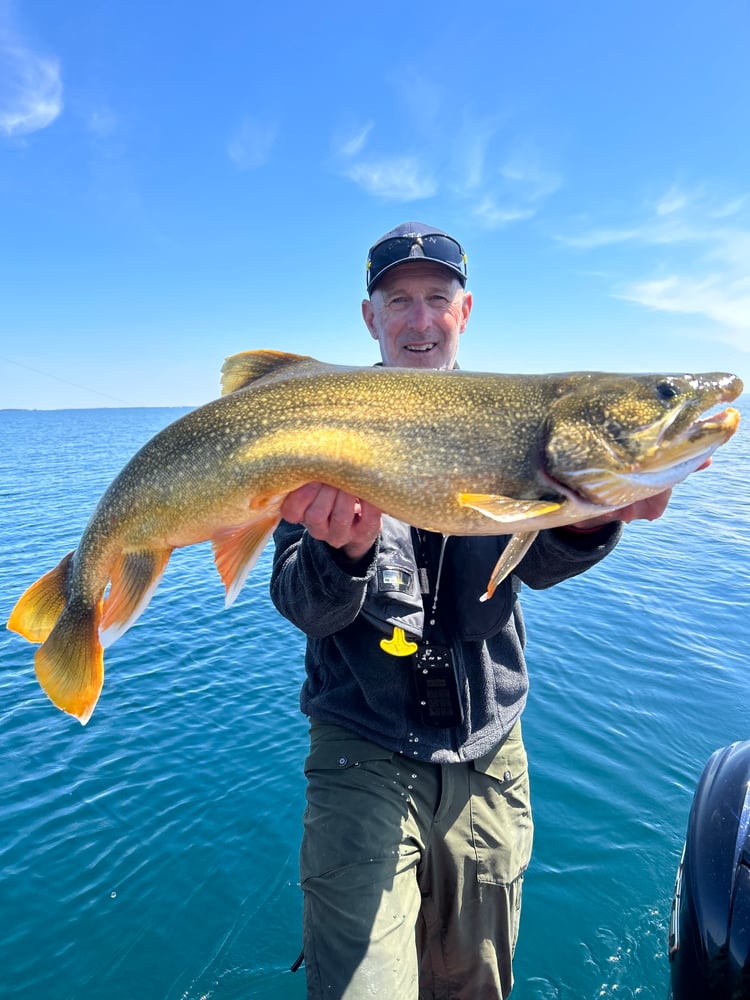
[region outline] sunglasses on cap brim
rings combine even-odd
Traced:
[[[366,276],[368,292],[384,272],[396,264],[413,259],[428,260],[448,266],[456,272],[463,284],[467,275],[467,260],[465,252],[459,243],[451,237],[443,234],[427,234],[423,235],[400,236],[388,238],[372,247],[367,263]]]

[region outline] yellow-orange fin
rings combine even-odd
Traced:
[[[517,521],[526,520],[556,512],[561,506],[560,502],[526,499],[519,499],[500,495],[469,493],[459,493],[458,502],[463,506],[472,508],[498,522],[511,524]]]
[[[7,623],[7,628],[18,633],[31,642],[44,642],[54,627],[64,608],[67,583],[74,553],[70,551],[54,569],[45,574],[29,587],[19,599],[12,611]]]
[[[98,630],[101,605],[86,607],[79,601],[72,601],[66,607],[48,638],[36,653],[35,662],[36,673],[40,684],[47,695],[58,708],[76,717],[84,726],[91,716],[100,694],[103,681],[103,651],[98,636]]]
[[[222,395],[226,395],[244,387],[266,376],[277,373],[282,370],[300,363],[314,360],[308,356],[268,350],[241,352],[226,358],[222,368]]]
[[[512,572],[522,559],[538,535],[538,531],[530,531],[512,535],[494,567],[485,593],[479,598],[483,603],[491,598],[500,582]]]
[[[145,609],[158,586],[173,549],[122,552],[112,571],[109,592],[105,602],[100,624],[100,640],[103,647],[108,648],[131,627]]]
[[[278,508],[258,509],[257,515],[245,524],[222,530],[216,533],[212,539],[215,563],[225,586],[226,592],[225,606],[228,608],[236,599],[248,575],[254,566],[280,520]]]

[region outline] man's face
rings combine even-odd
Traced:
[[[472,306],[471,293],[465,292],[457,279],[451,277],[445,268],[427,261],[411,261],[394,268],[381,279],[369,300],[365,299],[362,304],[363,317],[372,337],[379,342],[383,365],[450,370],[455,364],[460,334],[464,331]]]

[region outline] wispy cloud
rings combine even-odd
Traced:
[[[544,200],[561,186],[561,179],[554,171],[542,166],[542,159],[529,142],[522,146],[507,139],[498,120],[488,119],[467,121],[456,133],[455,148],[446,150],[445,135],[456,129],[440,122],[441,110],[433,90],[422,88],[418,93],[426,95],[417,108],[411,108],[412,101],[404,99],[404,105],[412,110],[416,120],[418,109],[422,111],[417,147],[419,151],[393,152],[373,151],[378,139],[373,121],[351,126],[337,134],[332,143],[336,170],[371,195],[390,201],[410,201],[430,198],[440,193],[451,195],[460,210],[484,228],[495,229],[532,218],[539,211]],[[425,116],[431,127],[424,129]]]
[[[99,139],[106,139],[112,136],[116,133],[118,126],[118,122],[117,117],[112,110],[105,106],[92,109],[88,112],[85,123],[88,130],[92,135]]]
[[[277,126],[246,114],[228,143],[227,152],[230,159],[238,169],[243,170],[255,169],[262,166],[267,162],[276,140]]]
[[[345,132],[342,132],[334,141],[334,150],[337,156],[346,159],[355,157],[361,153],[365,146],[369,135],[374,125],[372,120],[364,124],[355,126]]]
[[[546,199],[561,187],[562,179],[556,171],[544,166],[540,154],[526,142],[523,148],[519,147],[507,152],[499,161],[494,169],[488,171],[486,163],[478,186],[484,191],[483,197],[476,202],[473,211],[474,218],[487,229],[497,229],[521,221],[530,219],[537,215]]]
[[[419,200],[433,196],[438,191],[438,181],[432,169],[427,166],[423,158],[412,154],[394,155],[371,153],[367,147],[375,125],[372,121],[349,126],[338,133],[332,144],[335,165],[339,173],[359,186],[369,194],[390,201],[406,201]]]
[[[438,183],[431,171],[423,165],[417,157],[409,156],[396,156],[377,159],[365,159],[348,167],[344,172],[353,181],[358,184],[369,193],[387,200],[396,201],[406,201],[419,200],[431,197],[438,192]]]
[[[499,229],[516,222],[522,221],[532,218],[536,213],[536,208],[531,206],[524,207],[519,204],[507,203],[499,203],[493,196],[486,196],[474,206],[473,215],[478,220],[488,229]]]
[[[624,250],[631,248],[638,253],[635,258],[620,254],[614,267],[619,272],[618,285],[612,291],[613,296],[633,302],[651,310],[701,317],[711,324],[711,332],[716,338],[741,350],[750,352],[750,222],[747,197],[742,196],[717,203],[702,188],[690,191],[674,184],[661,198],[640,210],[638,219],[634,224],[592,227],[559,238],[561,243],[579,250],[601,250],[618,245]]]
[[[35,53],[7,34],[0,36],[0,132],[9,137],[19,137],[44,129],[57,119],[63,109],[63,88],[58,60]]]
[[[712,321],[716,326],[721,340],[744,351],[750,351],[750,278],[734,278],[724,273],[715,273],[700,278],[681,275],[672,275],[666,278],[634,282],[619,297],[632,301],[654,310],[687,315],[700,315]]]
[[[656,205],[656,215],[661,216],[669,215],[684,209],[688,204],[688,196],[677,185],[673,185],[659,200]]]

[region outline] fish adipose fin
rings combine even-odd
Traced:
[[[248,575],[254,566],[280,520],[278,509],[275,505],[272,509],[259,510],[256,517],[244,525],[221,530],[212,539],[215,563],[226,589],[225,607],[231,606],[236,599]]]
[[[512,534],[493,570],[485,593],[480,597],[480,601],[485,602],[491,598],[500,582],[512,572],[522,559],[538,535],[537,531]]]
[[[58,708],[76,717],[85,725],[92,713],[100,695],[103,681],[103,650],[98,638],[101,601],[94,607],[86,607],[80,602],[73,601],[65,608],[49,637],[35,654],[35,667],[38,680],[46,694]]]
[[[267,350],[242,352],[226,358],[222,368],[222,395],[226,395],[238,390],[268,375],[276,374],[285,369],[303,362],[313,361],[310,357],[289,353]]]
[[[131,627],[146,608],[158,585],[171,555],[172,549],[164,549],[122,553],[115,565],[111,576],[109,593],[105,601],[100,626],[100,640],[104,648],[109,647]]]
[[[560,509],[561,503],[554,501],[520,499],[499,495],[468,493],[458,493],[458,502],[463,506],[472,508],[498,522],[511,524],[516,521],[525,520],[555,512]]]
[[[41,577],[25,591],[14,607],[7,624],[7,628],[18,633],[31,642],[45,642],[64,609],[67,583],[74,553],[70,551],[55,568]]]

